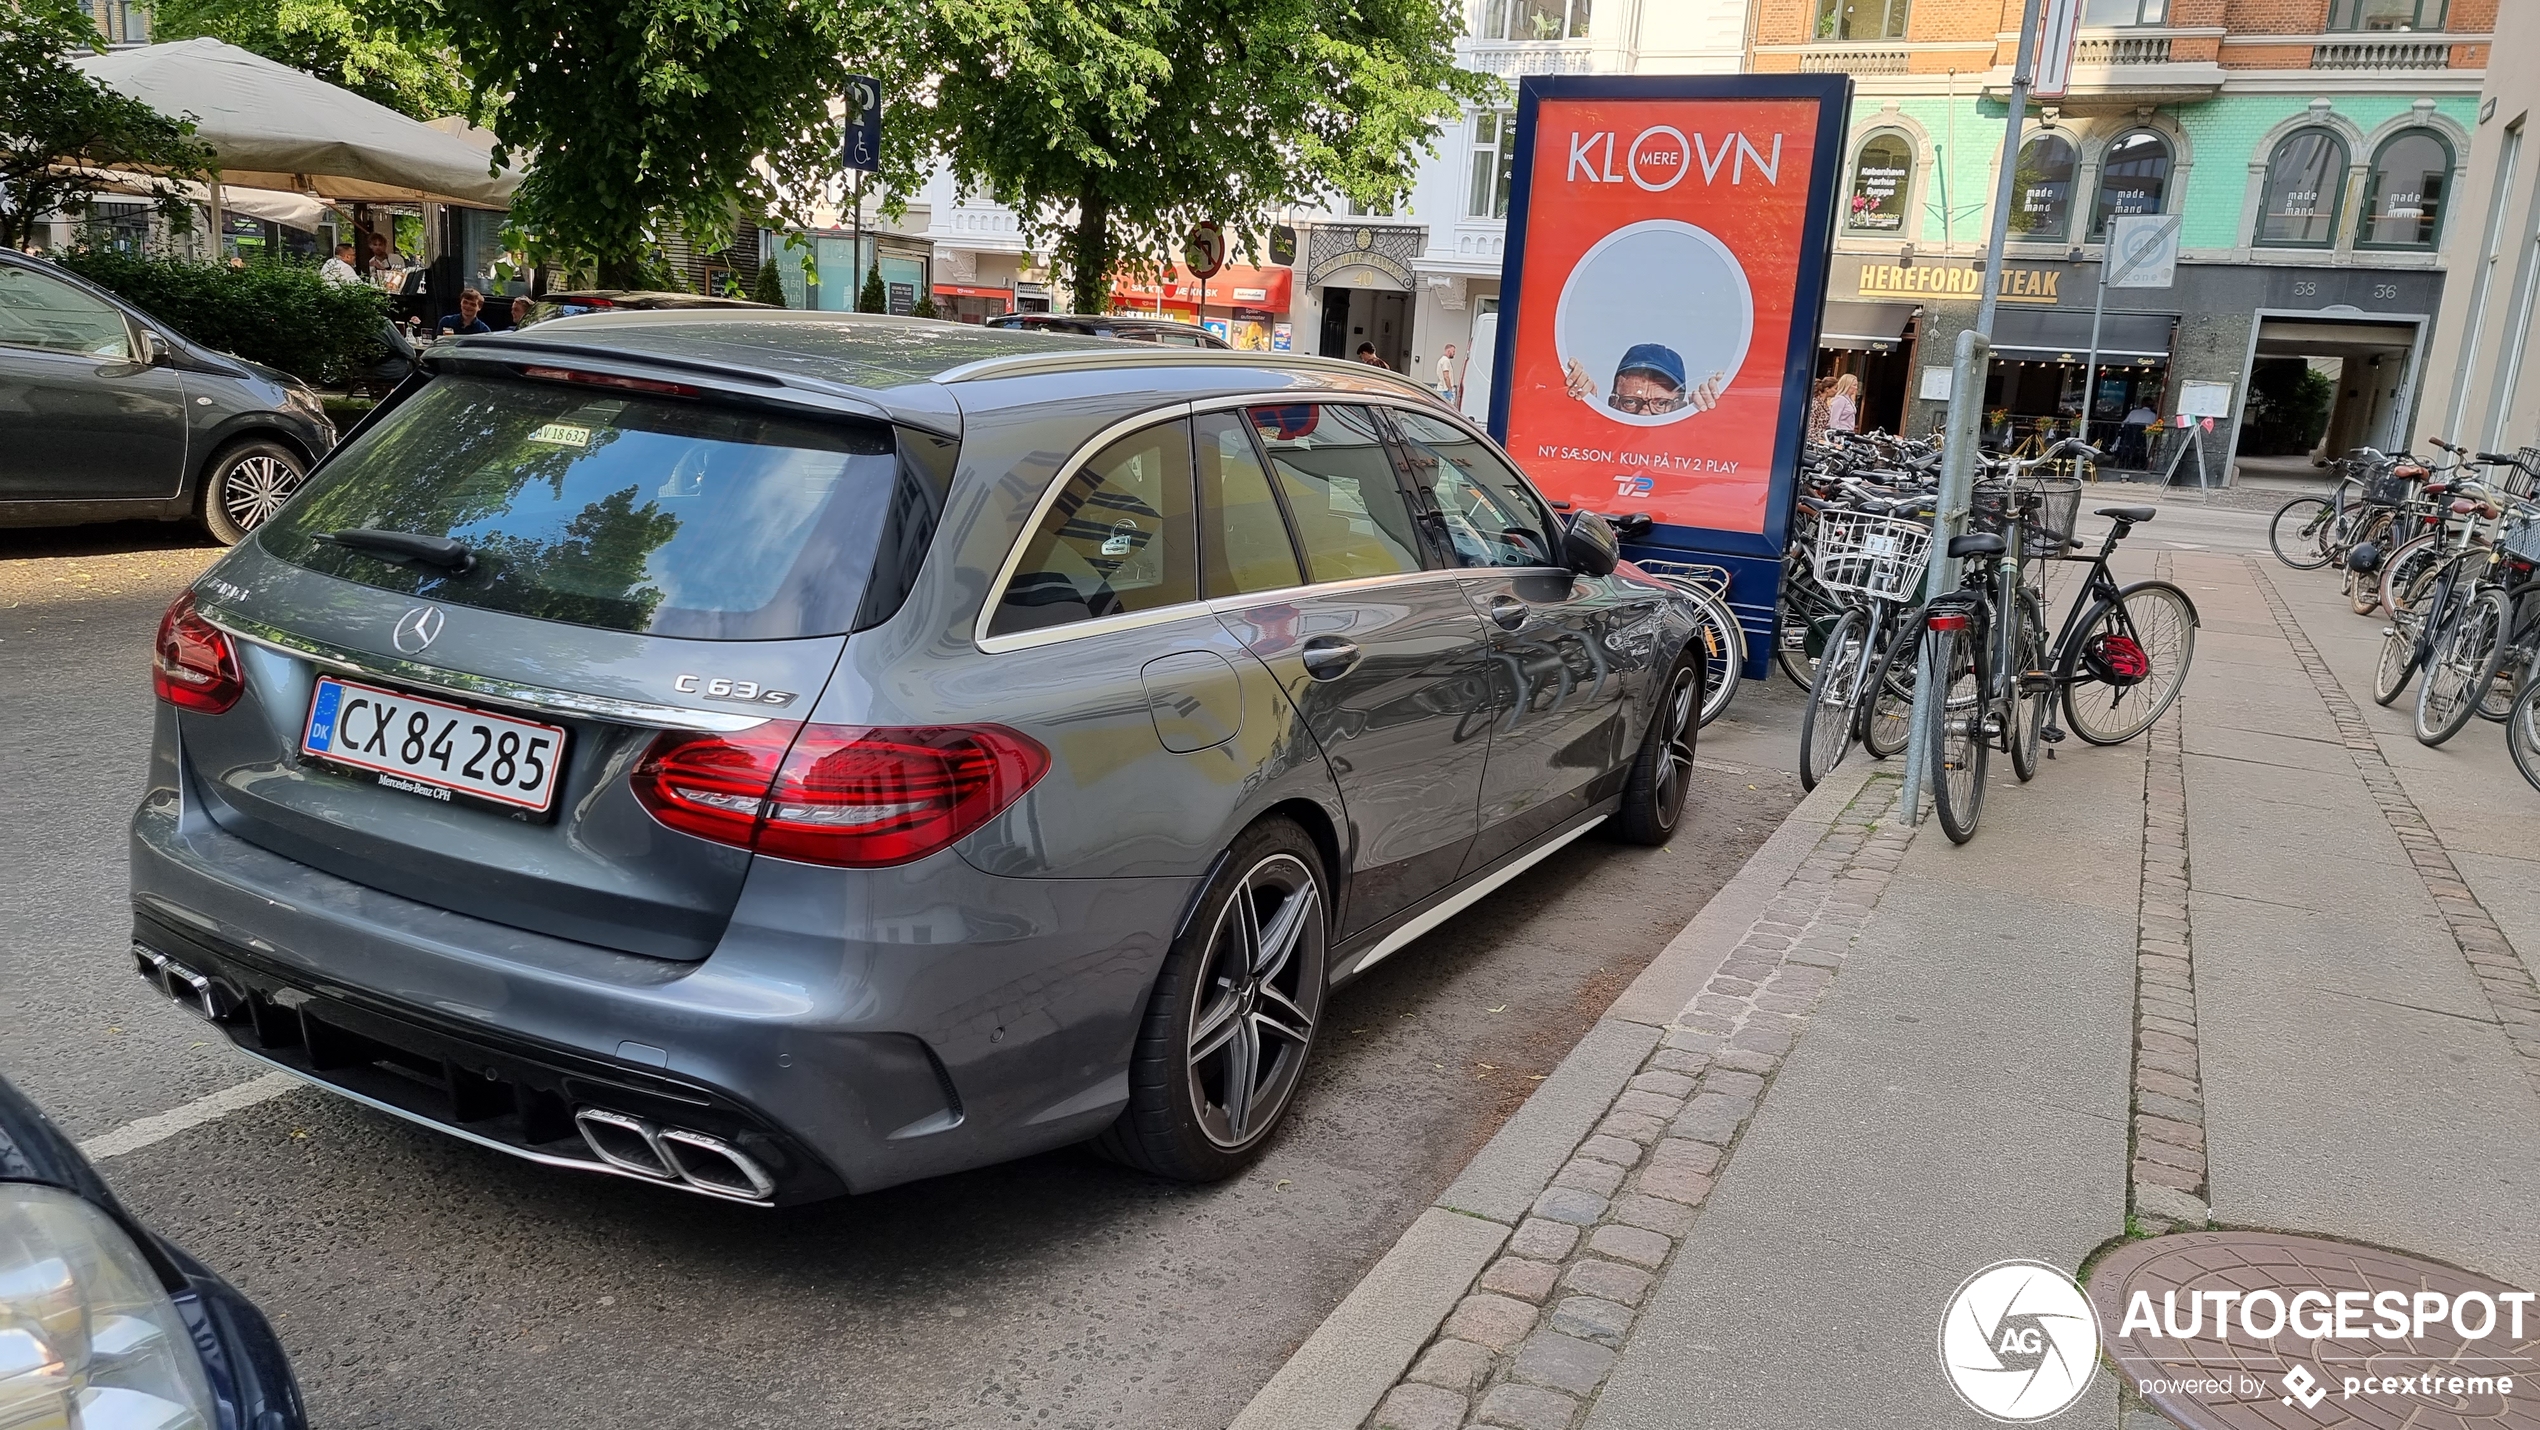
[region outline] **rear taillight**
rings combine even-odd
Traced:
[[[844,867],[877,867],[911,862],[949,846],[1006,809],[1047,771],[1050,756],[1040,744],[1009,728],[991,725],[906,728],[769,723],[738,734],[666,734],[656,740],[632,773],[633,791],[656,819],[681,832],[790,860]]]
[[[235,651],[227,635],[195,613],[192,592],[180,595],[163,616],[154,649],[153,682],[157,697],[180,708],[211,714],[221,714],[234,707],[244,690]]]

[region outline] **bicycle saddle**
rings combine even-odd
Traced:
[[[1948,556],[1960,558],[2000,555],[2006,548],[2005,540],[2000,534],[1980,533],[1969,533],[1952,538],[1947,545]]]
[[[2134,506],[2130,507],[2103,507],[2095,509],[2095,514],[2116,520],[2139,524],[2152,520],[2157,515],[2157,508],[2149,506]]]

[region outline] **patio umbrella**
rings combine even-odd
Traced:
[[[489,209],[505,209],[522,176],[512,170],[492,171],[487,151],[322,80],[218,40],[199,38],[75,58],[75,62],[102,83],[167,115],[193,118],[198,137],[214,149],[222,184],[313,193],[337,201],[449,203]]]

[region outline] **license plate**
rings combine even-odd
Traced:
[[[447,802],[455,793],[541,814],[552,808],[567,732],[559,727],[526,721],[334,677],[317,681],[301,748],[304,754],[372,772],[388,787]]]

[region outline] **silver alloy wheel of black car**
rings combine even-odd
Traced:
[[[1266,856],[1244,873],[1206,942],[1199,994],[1192,999],[1185,1060],[1191,1105],[1209,1142],[1229,1152],[1247,1148],[1274,1125],[1301,1076],[1319,1007],[1324,932],[1321,894],[1313,871],[1296,856],[1282,852]]]
[[[271,440],[252,440],[226,450],[216,460],[207,478],[203,509],[204,523],[216,539],[233,546],[276,513],[304,482],[307,468],[295,452]]]
[[[1681,813],[1690,787],[1694,761],[1693,731],[1698,727],[1695,676],[1690,667],[1680,668],[1663,696],[1659,714],[1659,756],[1654,805],[1662,825],[1672,827]]]

